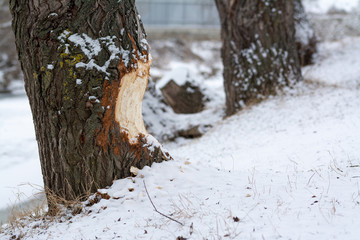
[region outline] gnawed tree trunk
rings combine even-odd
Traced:
[[[294,15],[296,35],[295,34],[296,41],[296,45],[298,53],[300,64],[301,66],[305,66],[313,63],[313,56],[317,49],[317,43],[318,41],[314,30],[312,25],[308,19],[303,6],[301,0],[294,0]]]
[[[226,95],[226,114],[230,115],[241,109],[244,105],[258,101],[267,96],[275,94],[280,89],[302,79],[300,69],[299,61],[296,49],[295,40],[295,34],[293,14],[293,1],[285,0],[270,1],[258,0],[215,0],[220,17],[221,25],[221,35],[223,43],[222,52],[222,56],[224,67],[224,84]]]
[[[10,0],[10,7],[13,17],[13,29],[15,33],[17,50],[24,74],[26,91],[30,101],[39,149],[42,170],[46,192],[70,200],[110,185],[114,179],[122,178],[130,175],[130,166],[139,168],[171,158],[151,135],[147,135],[141,115],[141,103],[146,88],[151,60],[143,26],[138,16],[134,0],[121,1],[115,0],[63,0],[59,1],[35,0]]]

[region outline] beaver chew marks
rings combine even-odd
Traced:
[[[138,67],[130,72],[124,75],[121,80],[119,92],[116,103],[115,110],[115,119],[119,124],[121,129],[125,129],[128,131],[130,139],[135,139],[140,133],[147,134],[144,124],[142,114],[142,102],[148,82],[150,65],[151,65],[151,61],[147,61],[146,63],[138,61],[137,64]]]

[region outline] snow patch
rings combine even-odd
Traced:
[[[129,67],[131,59],[136,58],[136,54],[124,49],[121,47],[117,47],[115,43],[116,36],[110,36],[102,37],[97,39],[93,39],[84,33],[80,34],[74,33],[73,35],[70,31],[66,30],[60,34],[59,39],[65,46],[65,53],[70,54],[69,48],[70,46],[68,42],[70,42],[81,49],[81,50],[85,55],[88,59],[87,62],[80,62],[76,64],[77,69],[78,68],[95,69],[101,72],[106,73],[109,77],[110,73],[108,70],[112,60],[121,59],[126,67]],[[98,65],[96,58],[106,47],[110,55],[103,65]],[[138,53],[139,59],[146,59],[146,57]],[[135,68],[137,67],[135,64],[131,67]],[[145,46],[145,43],[142,44]]]
[[[155,150],[155,148],[160,148],[163,152],[162,146],[156,138],[149,134],[148,134],[145,136],[146,144],[144,144],[144,147],[146,147],[152,152],[156,151]]]
[[[303,0],[303,4],[306,12],[308,12],[320,14],[324,14],[329,12],[329,10],[334,9],[347,12],[358,11],[360,10],[360,1],[358,0],[340,0],[342,1],[336,0]]]

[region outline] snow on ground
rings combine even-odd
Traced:
[[[34,194],[43,184],[37,147],[29,104],[24,92],[22,91],[10,96],[0,97],[0,166],[0,210],[1,210],[11,205],[25,200]],[[0,215],[0,222],[3,220]]]
[[[350,88],[359,88],[360,64],[360,41],[356,38],[346,38],[339,41],[329,42],[319,45],[319,50],[321,54],[314,65],[305,67],[303,73],[305,78],[315,81],[336,86]],[[350,54],[352,52],[355,54]]]
[[[321,14],[323,14],[327,13],[332,10],[338,10],[347,12],[356,11],[360,11],[360,1],[358,0],[340,0],[342,1],[336,0],[303,0],[303,4],[305,8],[306,12]]]
[[[154,164],[139,171],[137,177],[118,180],[108,189],[103,189],[111,198],[84,209],[83,213],[75,216],[65,215],[60,218],[46,221],[28,221],[23,228],[6,228],[0,239],[25,234],[25,239],[175,239],[180,236],[189,239],[356,239],[360,234],[360,92],[360,38],[349,38],[337,42],[321,44],[317,64],[303,69],[306,81],[287,91],[282,95],[270,98],[262,103],[248,108],[235,115],[220,122],[201,138],[192,140],[180,140],[165,145],[176,160]],[[34,174],[35,182],[40,179],[39,168],[35,160],[35,141],[24,128],[30,121],[25,98],[0,99],[1,113],[8,111],[14,114],[7,116],[1,115],[0,124],[2,133],[17,128],[19,132],[12,138],[1,136],[1,175],[1,183],[16,184],[19,177],[33,179],[26,174]],[[21,168],[17,173],[4,175],[10,159],[15,159],[19,153],[25,162],[11,168],[16,169]],[[159,211],[180,222],[182,225],[155,212],[145,189],[144,182],[154,205]],[[218,107],[224,102],[217,101]],[[36,173],[28,173],[28,168]]]
[[[187,130],[195,127],[199,129],[199,132],[203,133],[207,131],[209,127],[215,125],[224,115],[225,93],[223,89],[223,82],[218,80],[222,78],[222,71],[218,70],[216,74],[206,77],[204,76],[213,70],[207,69],[206,62],[199,64],[192,64],[175,61],[169,63],[168,69],[162,70],[163,75],[152,90],[157,96],[161,96],[161,88],[171,80],[173,80],[179,85],[183,85],[187,81],[200,88],[202,92],[208,100],[204,100],[204,110],[199,113],[191,114],[177,114],[168,106],[162,103],[161,101],[148,91],[145,95],[143,103],[143,116],[149,132],[160,140],[164,140],[173,139],[177,135],[179,131]],[[201,46],[202,51],[207,47]],[[221,67],[216,69],[222,69]]]

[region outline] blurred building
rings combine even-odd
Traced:
[[[136,4],[142,20],[150,37],[164,37],[164,35],[168,37],[174,35],[178,36],[180,34],[191,35],[192,37],[209,38],[219,38],[220,24],[217,9],[214,0],[136,0]]]

